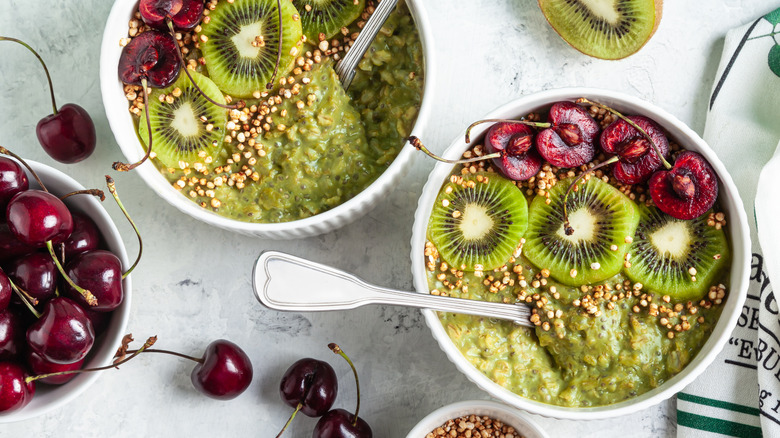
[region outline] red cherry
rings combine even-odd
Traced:
[[[9,362],[0,362],[0,413],[5,413],[15,411],[20,409],[27,405],[32,399],[35,392],[35,382],[26,383],[25,380],[27,374],[21,366],[15,363]]]
[[[36,247],[25,244],[20,241],[16,237],[10,230],[6,223],[0,223],[0,264],[8,261],[36,251]]]
[[[654,173],[648,183],[651,197],[656,206],[662,211],[677,219],[688,220],[696,218],[707,212],[715,203],[718,193],[718,181],[714,170],[702,155],[692,151],[685,151],[679,154],[671,170],[660,170]]]
[[[162,30],[167,30],[168,26],[166,20],[170,19],[176,30],[189,30],[195,27],[200,21],[204,8],[204,4],[203,0],[141,0],[139,4],[139,11],[144,22],[150,26]]]
[[[13,196],[22,191],[28,190],[29,186],[28,178],[22,167],[15,161],[6,157],[0,157],[0,222],[5,221],[5,211],[8,203]]]
[[[18,240],[25,244],[39,247],[50,241],[55,244],[61,243],[69,237],[73,229],[73,221],[69,210],[61,200],[50,193],[38,190],[29,190],[17,194],[10,201],[7,208],[7,222],[10,230]]]
[[[0,311],[4,310],[9,306],[13,293],[11,285],[8,277],[6,273],[0,268]]]
[[[84,358],[90,350],[95,340],[93,327],[84,312],[73,300],[63,297],[56,297],[46,303],[42,315],[27,331],[27,343],[31,350],[37,353],[50,362],[61,364],[73,363]]]
[[[0,310],[0,361],[12,360],[18,358],[24,350],[25,342],[25,322],[22,317],[10,308]]]
[[[600,143],[603,150],[608,153],[617,155],[620,160],[613,165],[613,174],[617,180],[625,184],[636,184],[646,182],[652,174],[662,166],[662,161],[646,137],[639,131],[623,119],[618,119],[604,130],[600,139]],[[660,126],[649,118],[642,116],[628,116],[627,118],[636,124],[648,134],[665,159],[669,154],[669,143]]]
[[[595,151],[594,142],[600,131],[600,126],[586,110],[577,104],[567,101],[555,102],[551,107],[548,114],[549,122],[552,126],[541,131],[536,138],[536,145],[540,155],[552,165],[562,168],[573,168],[592,161]]]
[[[123,49],[121,54],[118,68],[120,80],[127,84],[142,85],[142,79],[146,78],[150,87],[157,88],[164,88],[176,81],[180,72],[180,64],[177,52],[180,48],[170,35],[157,31],[148,31],[142,33],[131,40]]]
[[[40,355],[32,351],[28,351],[26,357],[27,363],[32,374],[36,375],[40,375],[81,369],[85,360],[81,359],[73,363],[67,364],[57,364],[48,361]],[[74,378],[78,374],[66,374],[55,376],[51,376],[40,379],[40,382],[55,385],[60,385],[66,383]]]
[[[122,276],[121,261],[111,252],[104,250],[93,250],[76,255],[66,266],[66,273],[75,283],[91,292],[97,300],[97,305],[91,306],[82,294],[66,283],[64,293],[85,308],[100,312],[106,312],[116,309],[123,302]]]
[[[54,296],[58,281],[57,269],[50,255],[42,253],[33,253],[17,259],[8,266],[8,274],[11,280],[19,287],[41,303],[45,302]]]
[[[305,358],[297,361],[288,368],[282,378],[280,386],[280,394],[283,401],[291,407],[296,408],[301,405],[300,411],[310,417],[318,417],[326,413],[332,406],[335,401],[338,391],[338,382],[335,372],[331,366],[326,362],[310,358]]]
[[[372,438],[373,434],[371,429],[367,422],[358,416],[357,420],[353,414],[343,409],[336,409],[328,412],[323,416],[318,421],[313,432],[313,438]]]
[[[87,158],[94,152],[96,145],[96,131],[93,121],[85,109],[78,105],[70,103],[62,106],[55,114],[49,115],[39,121],[36,127],[36,133],[39,141],[44,150],[54,159],[60,162],[70,164],[79,162]]]
[[[98,249],[100,242],[100,234],[95,223],[87,216],[78,212],[72,212],[74,227],[72,232],[68,239],[63,243],[65,254],[65,260],[68,261],[79,254],[88,251]]]
[[[216,340],[207,347],[201,362],[196,365],[191,374],[191,381],[197,390],[210,397],[222,400],[229,400],[237,397],[247,389],[253,378],[253,368],[251,362],[245,352],[238,345],[226,340]]]
[[[488,153],[506,151],[501,156],[493,159],[493,163],[503,175],[510,179],[517,181],[527,180],[538,173],[542,165],[542,159],[533,146],[534,129],[524,124],[501,122],[491,126],[486,135],[485,144]]]

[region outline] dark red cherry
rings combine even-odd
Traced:
[[[209,344],[200,363],[196,365],[191,374],[191,380],[196,389],[210,397],[222,400],[229,400],[238,396],[247,389],[253,378],[253,368],[250,360],[244,351],[237,345],[229,341],[220,339]]]
[[[95,335],[97,337],[104,332],[108,325],[111,320],[112,314],[111,312],[100,312],[92,310],[89,308],[84,308],[82,309],[92,324]]]
[[[505,151],[500,157],[493,158],[493,163],[503,175],[510,179],[517,181],[527,180],[538,173],[542,165],[542,159],[533,146],[534,129],[526,125],[514,123],[499,122],[491,126],[486,135],[485,146],[488,153]]]
[[[88,216],[78,212],[73,212],[72,215],[74,226],[71,235],[63,242],[65,254],[65,260],[68,261],[78,254],[88,251],[98,249],[100,242],[100,234],[96,225]]]
[[[654,173],[648,183],[651,197],[656,206],[662,211],[678,219],[688,220],[696,218],[708,211],[715,203],[718,193],[718,181],[714,170],[702,155],[692,151],[685,151],[679,154],[671,170],[660,170]]]
[[[143,78],[147,78],[149,86],[155,88],[164,88],[176,81],[180,72],[180,63],[177,52],[179,49],[178,45],[169,34],[153,30],[142,33],[131,40],[124,48],[120,57],[118,69],[120,80],[126,84],[141,85]]]
[[[646,137],[639,131],[623,119],[618,119],[604,130],[600,138],[600,143],[603,150],[608,153],[619,156],[619,161],[612,165],[613,175],[617,180],[625,184],[635,184],[642,183],[648,180],[652,174],[662,166],[662,161]],[[669,151],[669,143],[660,126],[652,120],[643,116],[628,116],[627,118],[634,122],[648,134],[664,157],[668,159]]]
[[[299,360],[289,367],[282,378],[280,386],[280,394],[283,401],[288,405],[294,408],[301,404],[301,412],[310,417],[318,417],[324,415],[332,406],[335,401],[338,391],[338,381],[334,370],[328,363],[311,358],[305,358]]]
[[[94,152],[96,145],[96,131],[93,121],[85,109],[78,105],[69,103],[64,105],[55,113],[47,116],[39,121],[36,127],[36,133],[39,141],[44,150],[54,159],[60,162],[70,164],[79,162],[87,158]]]
[[[570,168],[579,166],[592,161],[595,151],[594,142],[600,131],[599,123],[595,121],[585,109],[574,103],[566,101],[553,103],[548,114],[549,122],[552,126],[541,131],[536,138],[536,145],[540,155],[552,165],[561,168]]]
[[[81,369],[84,362],[84,358],[73,363],[67,364],[58,364],[50,362],[45,359],[40,355],[32,351],[28,351],[26,358],[27,364],[30,370],[33,375],[40,375]],[[66,383],[78,375],[74,373],[48,377],[40,379],[40,382],[55,385],[60,385]]]
[[[38,248],[23,243],[12,233],[6,223],[0,223],[0,263],[2,263],[33,252]]]
[[[72,363],[82,359],[86,356],[94,343],[94,331],[90,321],[75,301],[65,297],[56,297],[46,303],[42,315],[27,331],[27,343],[31,350],[37,353],[50,362],[62,364]]]
[[[39,247],[50,241],[55,244],[61,243],[69,237],[73,229],[73,221],[69,210],[61,200],[50,193],[38,190],[28,190],[18,194],[12,198],[7,207],[7,221],[9,228],[16,238],[25,244]]]
[[[58,281],[57,269],[50,255],[38,252],[21,257],[17,259],[9,265],[7,273],[11,280],[19,287],[41,303],[43,303],[54,296]]]
[[[65,294],[85,308],[100,312],[106,312],[116,309],[123,301],[122,276],[122,269],[120,259],[110,252],[105,250],[93,250],[79,254],[66,264],[66,274],[79,286],[90,291],[97,300],[97,305],[91,306],[81,293],[72,288],[69,284],[65,283]]]
[[[10,362],[0,362],[0,415],[20,409],[27,405],[32,399],[35,392],[35,382],[26,383],[24,379],[28,376],[26,372],[20,365]]]
[[[18,193],[29,189],[29,183],[28,178],[23,168],[15,161],[6,157],[0,157],[0,210],[1,222],[5,222],[5,210],[8,203],[12,197]]]
[[[359,416],[356,420],[354,414],[342,409],[336,409],[328,412],[319,419],[314,429],[312,437],[315,438],[372,438],[373,435],[370,426]]]
[[[17,359],[24,350],[25,342],[25,322],[15,310],[8,308],[0,311],[0,361],[4,361]]]
[[[4,310],[9,306],[13,292],[9,278],[5,272],[0,268],[0,310]]]
[[[139,4],[139,11],[144,22],[150,26],[162,30],[169,30],[165,19],[171,19],[175,29],[180,30],[189,30],[195,27],[200,21],[204,8],[204,4],[203,0],[141,0]]]

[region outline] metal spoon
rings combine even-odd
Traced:
[[[389,289],[369,284],[353,275],[337,269],[278,251],[266,251],[260,254],[253,271],[253,287],[257,299],[266,306],[275,310],[290,311],[327,311],[352,309],[368,304],[384,304],[422,308],[426,308],[455,313],[485,316],[513,321],[519,325],[534,327],[529,320],[531,312],[528,306],[523,303],[515,304],[506,304],[432,295]]]
[[[335,71],[344,89],[348,89],[355,75],[355,69],[381,28],[384,23],[397,4],[398,0],[381,0],[361,30],[359,35],[346,54],[336,65]]]

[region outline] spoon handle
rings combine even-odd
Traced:
[[[349,87],[355,74],[355,69],[374,39],[384,23],[396,5],[399,0],[381,0],[375,10],[359,33],[358,37],[342,60],[336,64],[335,70],[345,90]]]
[[[257,299],[266,306],[275,310],[290,311],[326,311],[352,309],[368,304],[383,304],[424,308],[456,313],[485,316],[514,321],[518,324],[531,327],[529,319],[531,312],[525,304],[506,304],[432,295],[384,288],[367,283],[353,275],[337,269],[277,251],[264,251],[259,257],[254,267],[253,276],[253,287]]]

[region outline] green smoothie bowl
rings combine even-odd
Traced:
[[[658,107],[628,95],[599,89],[571,88],[534,93],[500,107],[453,142],[442,157],[451,160],[472,160],[464,164],[438,163],[430,175],[418,205],[413,232],[411,257],[415,288],[422,293],[530,306],[533,314],[525,324],[482,317],[423,310],[426,321],[443,351],[459,370],[488,393],[512,406],[545,416],[568,419],[601,419],[637,412],[673,396],[700,375],[723,348],[738,319],[746,295],[750,267],[749,234],[742,201],[726,169],[701,138],[680,121]]]
[[[184,213],[221,228],[259,237],[286,239],[322,234],[347,224],[368,211],[403,175],[413,153],[404,139],[422,133],[432,100],[433,48],[427,17],[420,0],[399,0],[355,70],[355,77],[345,90],[335,70],[375,10],[374,0],[320,2],[286,1],[279,10],[275,0],[208,0],[201,11],[182,6],[200,2],[140,2],[116,0],[104,31],[101,59],[101,89],[109,123],[126,161],[119,169],[132,167],[157,194]],[[146,3],[169,6],[177,10],[144,9]],[[142,80],[147,81],[146,98]]]

